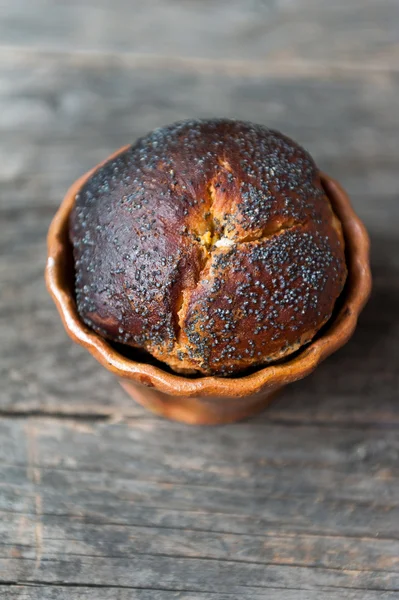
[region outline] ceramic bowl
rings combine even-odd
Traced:
[[[72,339],[84,347],[108,370],[115,374],[126,391],[133,399],[152,411],[165,417],[193,424],[215,424],[233,422],[250,416],[265,408],[275,393],[286,385],[307,376],[328,356],[345,344],[354,332],[359,314],[367,300],[371,289],[371,276],[369,264],[369,238],[363,225],[352,209],[347,195],[340,185],[327,175],[322,174],[323,185],[335,211],[342,224],[345,238],[348,278],[336,310],[329,322],[311,343],[281,363],[259,368],[254,372],[237,377],[221,377],[211,376],[189,377],[173,373],[166,368],[139,359],[134,360],[123,355],[109,342],[88,328],[82,321],[77,313],[74,290],[74,275],[72,250],[68,237],[68,221],[75,197],[83,184],[95,169],[93,169],[74,183],[67,193],[51,224],[48,235],[48,256],[46,268],[46,281],[48,289],[56,304],[65,328]],[[125,149],[121,148],[114,156]]]

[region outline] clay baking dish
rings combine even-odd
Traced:
[[[110,343],[86,327],[78,315],[74,295],[74,276],[72,250],[68,237],[68,219],[77,193],[94,169],[75,182],[67,193],[50,227],[48,235],[48,256],[46,268],[46,281],[48,289],[56,304],[66,330],[72,339],[84,347],[106,368],[118,377],[122,386],[133,399],[154,412],[169,418],[193,424],[216,424],[237,421],[261,411],[270,401],[277,390],[311,373],[321,361],[345,344],[354,332],[359,314],[367,300],[371,289],[371,276],[369,264],[369,240],[365,228],[352,209],[347,195],[340,185],[327,175],[322,174],[323,185],[335,211],[342,224],[345,238],[348,278],[334,315],[312,342],[283,362],[261,368],[249,374],[231,378],[211,376],[189,377],[176,374],[161,366],[125,357]],[[114,156],[125,149],[121,148]]]

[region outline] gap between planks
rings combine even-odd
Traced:
[[[72,427],[74,422],[101,423],[112,425],[121,424],[134,427],[140,423],[149,421],[165,423],[169,422],[149,412],[136,415],[116,409],[93,405],[95,406],[82,407],[82,411],[66,407],[54,409],[45,407],[41,409],[29,409],[19,408],[15,410],[9,409],[0,409],[0,419],[21,420],[26,419],[38,421],[42,420],[51,421],[71,422]],[[336,429],[373,430],[395,430],[399,428],[399,420],[395,414],[387,414],[383,420],[379,419],[380,415],[371,415],[368,419],[350,420],[350,416],[344,415],[329,420],[332,415],[323,415],[311,419],[306,413],[302,419],[295,415],[285,416],[285,412],[278,412],[278,416],[268,415],[267,412],[251,419],[240,421],[244,425],[249,425],[259,427],[272,426],[276,425],[289,428],[302,427],[316,427]],[[241,423],[233,424],[233,426],[239,427]],[[171,422],[178,427],[180,423]]]
[[[316,564],[309,564],[283,561],[279,562],[269,561],[243,560],[232,558],[187,555],[172,553],[154,553],[137,551],[130,554],[116,554],[112,555],[68,552],[63,553],[59,552],[52,554],[51,559],[46,559],[47,564],[50,561],[57,562],[62,556],[67,557],[64,561],[67,561],[71,557],[82,557],[96,559],[127,560],[139,557],[162,558],[174,559],[188,561],[202,561],[231,564],[232,566],[236,564],[253,565],[268,567],[283,567],[287,568],[329,571],[334,571],[351,575],[355,577],[362,573],[385,574],[396,574],[399,572],[395,569],[374,569],[368,568],[359,569],[327,566]],[[20,557],[19,560],[28,561],[36,561],[36,558]],[[366,590],[369,588],[361,588]],[[3,583],[0,579],[0,584]]]

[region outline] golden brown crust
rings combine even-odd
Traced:
[[[85,322],[103,336],[130,345],[144,348],[176,370],[226,375],[285,356],[310,340],[330,316],[346,277],[342,231],[322,187],[318,171],[309,155],[299,146],[281,134],[256,125],[235,121],[216,120],[184,122],[153,132],[96,171],[79,191],[70,220],[70,234],[74,249],[76,273],[76,296],[79,313]]]

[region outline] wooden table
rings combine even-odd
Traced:
[[[398,393],[399,315],[399,175],[399,4],[397,0],[249,0],[149,0],[145,2],[125,0],[3,0],[0,4],[0,281],[1,390],[0,394],[0,598],[39,600],[177,599],[392,600],[399,597],[399,414]],[[194,428],[156,418],[131,402],[112,377],[67,337],[43,283],[46,229],[66,189],[76,177],[113,151],[154,127],[185,117],[215,115],[248,119],[282,130],[309,148],[322,169],[343,181],[371,234],[374,292],[351,342],[310,377],[286,390],[262,416],[244,423],[214,428]]]

